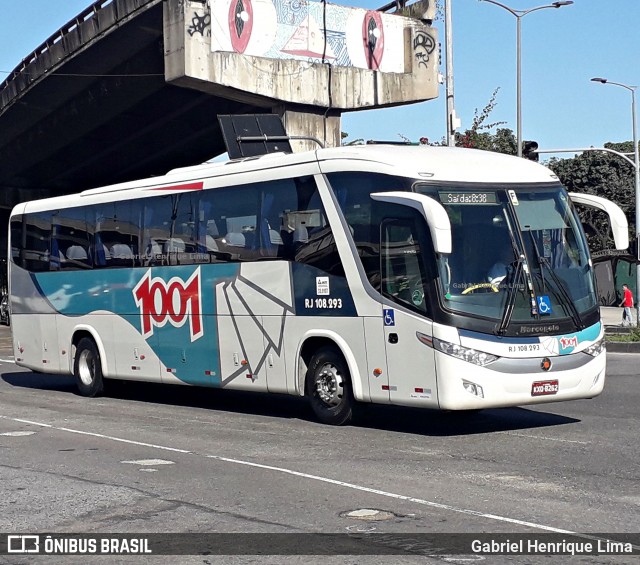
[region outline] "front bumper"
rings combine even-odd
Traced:
[[[575,354],[551,357],[551,368],[547,370],[542,369],[544,357],[524,359],[502,358],[485,366],[474,365],[436,350],[435,357],[438,379],[438,398],[441,409],[450,410],[478,409],[537,404],[579,399],[592,398],[600,394],[604,387],[606,364],[606,352],[594,357],[582,352]],[[555,393],[532,397],[532,383],[558,380],[558,389]],[[476,393],[470,392],[475,387],[465,386],[465,382],[475,384]]]

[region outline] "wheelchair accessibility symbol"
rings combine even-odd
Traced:
[[[384,326],[395,326],[394,311],[393,309],[383,309]]]
[[[552,310],[549,295],[540,295],[542,296],[537,296],[538,310],[541,315],[548,315],[552,313]]]

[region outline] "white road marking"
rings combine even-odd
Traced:
[[[158,459],[143,459],[141,460],[125,460],[120,463],[127,464],[131,464],[145,466],[168,465],[172,465],[176,463],[168,460]]]
[[[482,512],[431,501],[363,486],[352,483],[305,473],[284,468],[236,459],[213,455],[205,455],[206,457],[222,461],[274,471],[357,490],[386,497],[459,513],[528,527],[556,533],[578,535],[579,534],[570,530],[566,530],[535,523]]]
[[[146,447],[187,454],[191,454],[193,452],[186,450],[153,444],[152,444],[101,434],[61,427],[59,427],[48,424],[22,419],[12,418],[4,416],[0,416],[0,418],[27,424],[54,429],[71,433],[96,437],[104,439]]]
[[[0,433],[0,437],[1,436],[20,437],[33,435],[37,432],[31,431],[16,431],[12,432],[8,432]]]
[[[591,442],[587,442],[575,440],[569,440],[565,439],[542,436],[531,435],[512,432],[497,432],[500,433],[520,437],[543,440],[544,441],[551,441],[567,443],[572,443],[584,445],[589,445]]]
[[[608,539],[600,537],[536,523],[478,511],[390,492],[329,478],[275,466],[215,455],[202,454],[186,450],[142,442],[80,430],[55,426],[48,424],[0,415],[1,419],[28,424],[60,431],[99,438],[128,444],[193,455],[198,455],[215,460],[267,470],[344,487],[397,500],[401,500],[452,512],[526,527],[543,531],[570,535],[595,541]],[[633,545],[633,550],[640,550],[640,546]]]
[[[15,360],[11,359],[1,359],[0,357],[0,362],[5,363],[10,363],[15,364]]]

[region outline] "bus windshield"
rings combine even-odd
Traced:
[[[585,239],[578,219],[563,188],[559,185],[548,187],[503,186],[478,189],[441,187],[418,185],[416,191],[434,197],[444,206],[450,218],[452,233],[452,253],[438,257],[439,278],[444,308],[453,312],[497,320],[503,332],[510,321],[519,324],[538,321],[554,321],[570,318],[578,328],[582,326],[581,315],[598,306],[593,276]]]

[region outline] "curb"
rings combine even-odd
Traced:
[[[608,352],[631,353],[640,353],[640,342],[622,342],[610,341],[606,340],[606,348]]]
[[[636,327],[634,326],[608,325],[605,325],[605,334],[629,334]]]
[[[613,335],[622,335],[631,333],[631,331],[638,328],[634,327],[617,325],[605,325],[605,338],[607,351],[611,352],[628,353],[640,353],[640,342],[618,341],[612,340]]]

